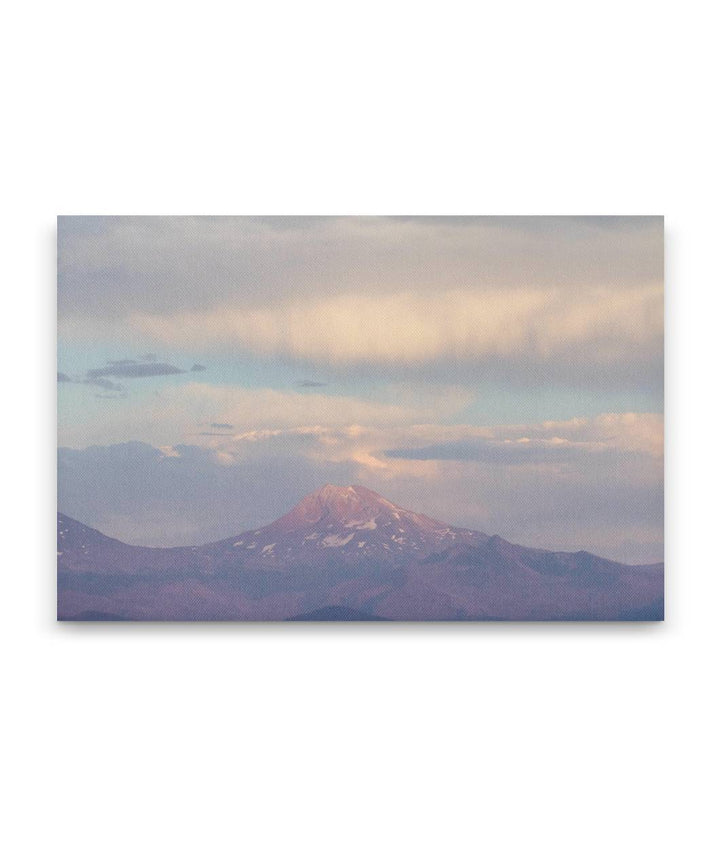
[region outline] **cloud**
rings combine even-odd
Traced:
[[[308,453],[336,461],[353,461],[369,473],[385,478],[391,478],[400,473],[422,476],[438,472],[433,462],[478,462],[502,465],[576,465],[592,467],[613,462],[618,465],[624,460],[642,461],[648,472],[661,475],[663,462],[663,422],[661,414],[603,414],[596,417],[520,425],[483,426],[428,424],[383,425],[373,426],[356,424],[341,426],[318,425],[305,427],[255,429],[236,433],[229,439],[212,443],[213,447],[227,458],[239,461],[247,454],[248,445],[272,444],[279,447],[300,444]]]
[[[570,462],[585,461],[588,455],[610,454],[615,455],[623,453],[613,447],[586,443],[573,443],[561,438],[553,438],[549,440],[532,440],[526,438],[496,441],[477,438],[426,446],[412,449],[390,449],[383,452],[386,457],[423,461],[476,461],[512,465],[530,463]]]
[[[294,296],[299,301],[358,291],[373,295],[409,290],[430,295],[467,286],[480,288],[559,287],[569,292],[586,287],[627,288],[663,280],[663,218],[531,217],[336,217],[314,218],[186,217],[60,217],[58,223],[59,315],[115,319],[116,323],[132,314],[163,314],[200,311],[231,304],[242,310],[263,307],[271,293],[282,302]]]
[[[214,385],[191,382],[158,390],[155,395],[128,399],[125,406],[109,420],[105,411],[89,411],[78,418],[70,411],[59,422],[59,444],[77,447],[97,443],[104,444],[140,440],[159,445],[175,444],[197,435],[197,425],[209,425],[213,422],[231,424],[238,433],[261,429],[284,429],[318,425],[334,427],[351,425],[400,426],[439,418],[442,413],[447,419],[467,406],[473,398],[467,391],[452,387],[438,387],[415,394],[409,389],[402,395],[389,395],[384,401],[349,395],[331,395],[317,391],[293,391],[264,388],[256,389]]]
[[[135,315],[129,322],[139,333],[174,347],[241,349],[257,354],[304,359],[316,364],[432,364],[442,359],[470,363],[490,358],[533,360],[557,360],[580,354],[583,362],[597,365],[618,364],[649,359],[662,352],[663,318],[663,291],[661,285],[648,285],[632,289],[615,290],[610,288],[570,291],[557,288],[477,289],[464,288],[425,296],[414,292],[397,292],[380,295],[354,293],[300,302],[293,300],[250,312],[229,305],[208,311],[165,315]]]
[[[654,414],[608,414],[588,420],[486,427],[434,425],[261,428],[201,438],[203,443],[180,443],[160,449],[138,443],[60,451],[60,509],[108,533],[136,543],[159,544],[200,543],[256,527],[278,517],[304,495],[325,482],[365,484],[403,506],[451,523],[501,535],[518,543],[552,549],[585,549],[625,561],[658,561],[663,555],[662,419]],[[383,456],[382,448],[423,449],[432,443],[473,443],[485,447],[533,448],[528,457],[488,455],[470,460],[408,460]]]
[[[342,426],[356,424],[390,425],[410,423],[428,416],[440,401],[444,402],[444,410],[448,413],[461,409],[469,401],[466,393],[439,388],[433,403],[409,399],[401,403],[372,400],[356,396],[327,394],[319,392],[306,392],[284,391],[266,388],[253,389],[193,383],[168,391],[164,398],[164,403],[184,408],[192,406],[212,410],[217,416],[214,422],[232,424],[239,431],[261,428],[293,428],[306,425]]]
[[[316,391],[304,392],[263,388],[259,389],[213,385],[194,382],[157,390],[154,395],[129,398],[122,410],[109,419],[104,411],[88,411],[78,421],[71,410],[59,422],[59,443],[77,447],[98,443],[102,444],[141,440],[159,445],[180,443],[196,435],[198,425],[209,425],[214,422],[232,425],[237,432],[261,429],[283,429],[319,425],[335,427],[355,424],[385,426],[413,424],[442,413],[450,416],[466,407],[472,397],[461,389],[439,387],[431,394],[395,396],[393,400],[373,400],[351,395],[329,395]]]
[[[375,378],[413,376],[471,385],[476,378],[534,388],[562,383],[585,388],[649,390],[658,401],[662,385],[663,221],[656,217],[484,217],[164,218],[124,217],[59,219],[59,324],[61,340],[103,339],[109,343],[141,342],[150,352],[168,345],[185,352],[196,349],[234,360],[274,358],[290,362],[303,378],[319,374],[352,379],[359,368]]]
[[[109,392],[122,393],[122,395],[95,395],[99,398],[114,398],[123,397],[126,391],[124,387],[104,377],[88,376],[84,378],[75,379],[64,373],[58,371],[58,383],[76,383],[94,387],[98,387]]]
[[[537,441],[533,442],[511,441],[498,442],[479,439],[474,439],[444,443],[412,449],[395,449],[385,450],[383,454],[389,457],[413,460],[432,460],[481,461],[511,464],[537,460],[567,460],[570,451],[575,448],[564,442],[552,443]]]
[[[124,393],[125,389],[123,386],[103,377],[91,377],[83,380],[82,383],[92,386],[98,387],[108,391],[120,392]]]
[[[196,363],[191,367],[190,371],[193,372],[201,372],[206,370],[206,366]]]
[[[224,429],[231,430],[234,426],[229,423],[211,423],[211,428],[218,429]]]
[[[297,385],[304,388],[318,388],[327,386],[327,383],[310,380],[301,380],[303,381],[298,381]]]
[[[170,364],[157,362],[155,354],[146,354],[145,357],[154,358],[149,362],[141,362],[128,358],[113,360],[108,360],[105,366],[87,370],[85,377],[73,378],[63,372],[58,372],[58,382],[67,383],[78,383],[98,387],[109,392],[123,393],[120,395],[97,395],[98,398],[111,398],[126,397],[127,389],[109,378],[119,378],[130,379],[185,374],[187,371]],[[206,367],[196,364],[190,371],[202,371]]]
[[[609,454],[621,457],[630,453],[647,455],[662,463],[663,453],[663,419],[659,414],[603,414],[593,418],[580,418],[559,422],[546,422],[533,425],[478,429],[468,426],[445,433],[462,434],[427,446],[394,448],[383,451],[386,457],[422,461],[482,461],[509,464],[567,462],[587,461],[589,456]]]
[[[164,363],[139,363],[133,360],[123,359],[125,360],[109,361],[107,366],[88,370],[87,378],[115,377],[132,378],[138,378],[169,375],[183,374],[186,370]]]

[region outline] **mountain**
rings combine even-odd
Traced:
[[[272,524],[227,539],[198,547],[151,548],[126,545],[59,513],[58,518],[58,618],[73,620],[101,620],[101,616],[135,620],[657,620],[663,617],[663,565],[627,566],[586,553],[552,552],[513,545],[502,538],[448,525],[400,507],[365,487],[324,485]]]
[[[458,544],[477,545],[487,541],[487,536],[470,530],[455,528],[397,506],[371,490],[360,486],[341,487],[326,485],[306,497],[287,514],[265,527],[210,546],[234,563],[239,556],[245,564],[258,562],[262,568],[291,569],[304,562],[314,566],[341,563],[349,565],[377,564],[389,561],[404,564],[414,558],[443,550]]]

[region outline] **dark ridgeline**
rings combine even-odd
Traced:
[[[627,566],[584,552],[554,552],[523,547],[471,530],[453,527],[401,508],[362,486],[325,486],[305,498],[287,514],[267,526],[221,541],[197,547],[149,548],[126,545],[59,513],[58,518],[58,618],[64,620],[295,620],[320,621],[411,620],[661,620],[663,616],[663,564]]]

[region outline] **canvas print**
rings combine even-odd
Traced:
[[[661,217],[196,217],[68,216],[58,218],[58,473],[57,572],[58,619],[73,621],[649,621],[663,618],[663,221]]]

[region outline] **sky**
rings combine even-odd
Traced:
[[[661,561],[663,552],[663,220],[657,217],[79,217],[58,218],[58,421],[60,510],[129,543],[166,546],[203,543],[264,525],[324,483],[364,484],[407,508],[533,547],[590,551],[626,562]]]

